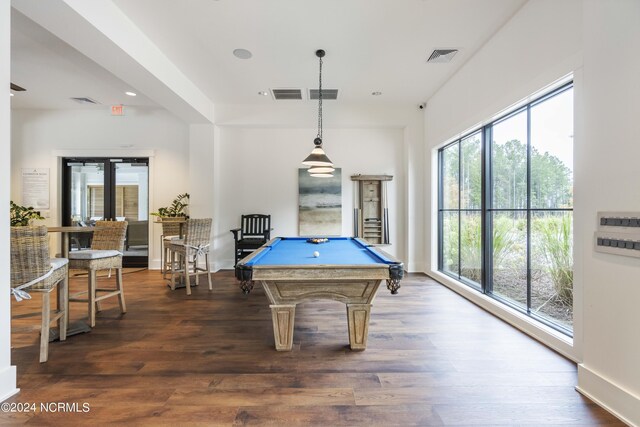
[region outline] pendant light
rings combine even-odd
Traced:
[[[311,167],[308,170],[311,177],[333,177],[332,172],[335,170],[331,161],[325,153],[322,147],[322,65],[323,61],[322,59],[325,55],[325,51],[320,49],[316,51],[316,55],[319,59],[319,75],[318,98],[318,130],[317,135],[313,142],[315,146],[311,153],[301,164]]]

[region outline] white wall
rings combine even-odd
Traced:
[[[11,152],[10,137],[11,118],[9,88],[10,76],[9,67],[2,65],[0,69],[0,89],[0,107],[0,204],[4,205],[6,209],[0,209],[0,401],[4,400],[18,391],[16,387],[16,369],[11,364],[11,342],[10,277],[9,270],[10,266],[9,235],[9,212],[7,208],[10,198],[10,156]],[[10,64],[10,1],[2,1],[0,5],[0,64]]]
[[[448,286],[568,356],[579,362],[579,390],[630,423],[640,424],[640,310],[636,309],[640,296],[640,260],[595,253],[592,246],[597,210],[640,211],[640,189],[637,170],[640,146],[634,142],[640,132],[637,118],[640,114],[640,60],[635,53],[640,51],[640,2],[633,0],[612,1],[594,0],[577,1],[531,0],[427,103],[425,131],[428,154],[428,184],[433,196],[427,203],[427,254],[432,274]],[[574,340],[569,343],[542,327],[531,326],[525,318],[498,307],[490,300],[436,273],[436,195],[435,148],[451,138],[478,124],[570,72],[574,73],[575,90],[574,177],[575,181],[574,218]]]
[[[153,213],[158,207],[168,205],[177,194],[188,192],[189,136],[189,127],[167,111],[160,109],[142,109],[128,108],[124,117],[112,116],[107,108],[70,110],[14,110],[12,118],[12,146],[11,167],[12,177],[11,196],[16,203],[22,199],[21,168],[51,168],[50,198],[51,202],[50,218],[45,221],[46,225],[61,225],[60,211],[62,207],[58,205],[60,180],[58,156],[114,156],[118,157],[133,156],[150,156],[150,208]],[[158,268],[160,254],[159,245],[160,225],[150,224],[151,267]]]
[[[272,214],[273,236],[298,236],[298,168],[303,167],[301,163],[313,147],[312,141],[316,133],[315,129],[306,129],[224,128],[221,132],[222,179],[220,196],[224,206],[218,222],[221,233],[215,236],[224,242],[216,253],[215,260],[224,261],[227,267],[233,266],[233,239],[229,230],[239,226],[240,215],[251,213]],[[401,223],[405,215],[404,197],[401,190],[404,177],[402,169],[403,137],[401,129],[328,129],[324,132],[325,150],[336,166],[342,169],[342,235],[353,235],[353,184],[349,177],[354,174],[390,174],[395,178],[387,183],[391,244],[386,250],[401,259],[405,259],[404,246],[404,231]]]
[[[597,211],[640,211],[640,176],[638,172],[640,121],[640,56],[640,4],[637,0],[599,1],[587,0],[584,7],[584,69],[582,150],[578,151],[581,174],[581,193],[576,195],[576,209],[584,219],[576,232],[586,237],[583,242],[584,266],[583,282],[584,294],[584,352],[578,380],[580,390],[601,404],[626,418],[627,422],[640,425],[640,312],[638,305],[640,298],[640,259],[593,252],[591,239],[596,227]]]
[[[190,198],[189,213],[191,217],[195,218],[212,217],[214,212],[213,193],[213,185],[214,173],[213,169],[214,159],[214,140],[215,126],[211,124],[193,124],[189,126],[189,190]]]
[[[216,268],[230,268],[233,264],[233,238],[229,230],[239,226],[240,215],[244,213],[271,213],[275,236],[298,236],[298,188],[297,175],[302,161],[312,149],[317,130],[314,126],[316,117],[315,105],[308,103],[267,108],[251,106],[216,106],[217,133],[215,143],[215,186],[217,219],[214,232],[214,248]],[[354,185],[349,176],[355,174],[391,174],[394,178],[388,185],[391,245],[384,249],[405,262],[409,270],[415,271],[416,266],[408,257],[409,249],[420,258],[422,252],[421,238],[407,240],[407,231],[423,230],[419,214],[407,211],[407,198],[411,198],[413,204],[420,206],[424,197],[407,184],[408,174],[419,176],[418,182],[422,181],[421,155],[412,157],[415,151],[422,152],[422,115],[416,111],[405,109],[382,109],[369,107],[343,106],[327,103],[324,110],[332,112],[324,115],[324,149],[336,166],[342,168],[343,207],[342,235],[352,235],[353,191]]]

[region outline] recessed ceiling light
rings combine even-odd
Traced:
[[[252,53],[248,50],[244,49],[235,49],[233,52],[234,56],[235,56],[240,59],[248,59],[252,57]]]
[[[10,97],[13,97],[15,95],[12,93],[10,93]]]
[[[268,92],[264,91],[260,91],[259,90],[258,95],[265,96],[269,95],[268,94]]]
[[[378,91],[375,91],[370,94],[374,96],[378,96],[382,95],[382,92]]]
[[[137,94],[133,92],[129,91],[125,92],[126,95],[134,97],[138,95]]]

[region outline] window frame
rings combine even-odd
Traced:
[[[437,239],[437,268],[439,272],[527,316],[568,336],[573,338],[573,329],[531,311],[532,290],[531,263],[532,214],[538,212],[573,212],[575,208],[531,208],[531,156],[532,152],[531,135],[531,108],[574,88],[574,81],[571,79],[550,90],[514,108],[494,117],[490,121],[467,132],[440,147],[437,153],[438,168],[437,173],[438,180]],[[492,165],[493,133],[494,126],[522,112],[526,113],[526,162],[526,208],[493,208],[493,169]],[[524,212],[527,221],[526,234],[526,307],[521,306],[493,292],[493,240],[492,219],[495,212]],[[462,141],[476,134],[480,135],[481,163],[481,209],[463,209],[461,202]],[[481,216],[481,284],[462,276],[461,249],[461,220],[463,212],[479,212]],[[458,203],[456,208],[444,208],[444,151],[457,145],[458,154]],[[457,274],[444,270],[444,212],[458,212],[458,247]]]

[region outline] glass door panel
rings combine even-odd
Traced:
[[[104,218],[104,163],[69,163],[71,178],[71,187],[70,202],[71,206],[70,215],[70,225],[91,225],[90,222]]]
[[[128,229],[126,238],[123,265],[129,267],[146,267],[148,263],[148,230],[149,226],[148,191],[148,159],[71,158],[63,159],[64,172],[63,177],[63,225],[93,226],[97,220],[120,220],[128,222]],[[78,233],[70,236],[70,250],[77,250],[90,247],[90,233]]]
[[[115,219],[128,221],[127,236],[125,243],[125,257],[138,264],[143,260],[133,258],[142,258],[146,261],[148,254],[149,225],[148,198],[148,165],[144,163],[138,163],[124,160],[115,164]]]

